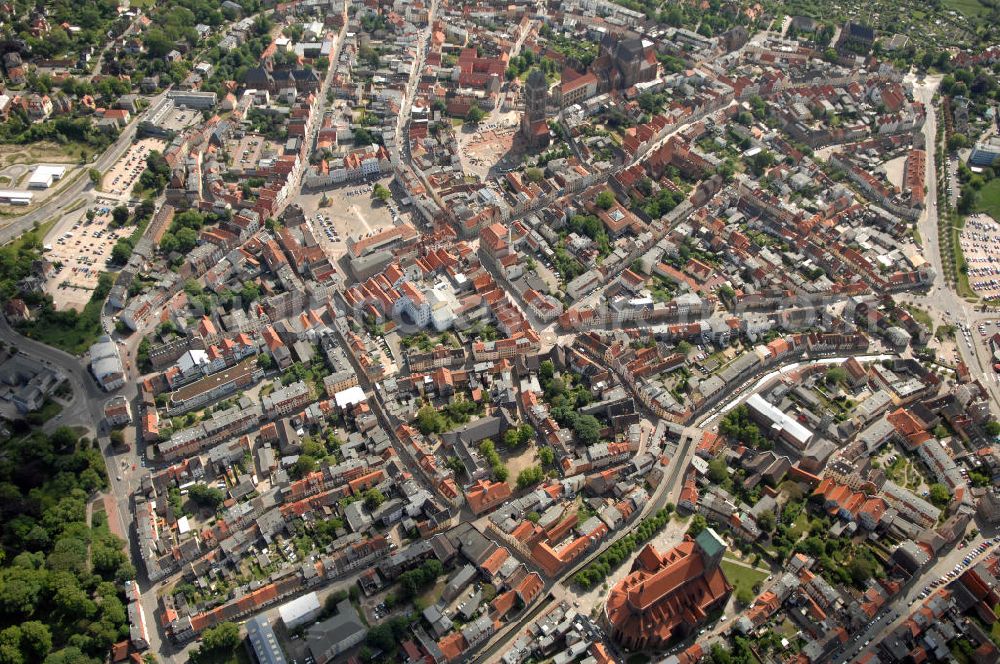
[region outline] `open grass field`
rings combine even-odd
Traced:
[[[943,5],[946,9],[954,10],[970,18],[974,18],[987,10],[978,0],[944,0]]]
[[[60,144],[49,141],[42,141],[26,145],[18,145],[10,144],[0,145],[0,168],[4,168],[12,164],[59,163],[73,163],[79,161],[81,148],[89,153],[94,152],[92,148],[72,143]]]
[[[39,225],[37,229],[32,231],[31,235],[41,243],[45,237],[59,219],[54,217]],[[10,245],[15,253],[19,251],[30,234],[26,233],[11,241]]]
[[[750,592],[756,594],[754,590],[754,586],[759,583],[764,581],[768,575],[767,571],[756,569],[752,569],[736,563],[724,558],[721,565],[727,579],[737,593],[744,587]]]
[[[917,322],[929,328],[933,328],[933,321],[929,313],[915,306],[907,306],[906,309],[913,317]]]
[[[953,260],[956,267],[956,281],[955,288],[959,296],[971,302],[978,300],[978,297],[969,283],[968,274],[960,268],[966,264],[961,244],[961,234],[965,224],[965,217],[956,213],[952,213],[952,226],[950,231],[952,235],[952,249],[954,256]],[[986,187],[982,190],[985,191]]]
[[[995,220],[1000,221],[1000,178],[996,178],[986,183],[978,193],[976,206],[977,210],[983,212],[992,216]]]

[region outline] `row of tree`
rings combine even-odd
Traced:
[[[667,506],[639,523],[633,532],[619,539],[611,545],[592,562],[573,576],[573,582],[583,588],[588,589],[602,582],[619,566],[631,557],[640,545],[649,541],[669,522],[673,506]]]

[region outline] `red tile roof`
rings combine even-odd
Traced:
[[[612,626],[612,636],[628,648],[659,647],[671,640],[676,633],[683,633],[700,624],[711,610],[727,601],[732,589],[720,567],[708,565],[708,561],[693,540],[687,540],[662,555],[650,544],[643,549],[633,564],[632,571],[612,589],[606,605],[608,619]]]

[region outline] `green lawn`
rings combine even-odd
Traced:
[[[20,333],[29,338],[60,349],[75,355],[82,355],[97,339],[103,332],[100,322],[100,312],[103,306],[103,299],[96,301],[91,299],[80,314],[73,312],[57,312],[49,318],[35,319],[20,324],[16,327]]]
[[[952,242],[956,272],[956,291],[959,296],[964,298],[968,301],[975,301],[978,297],[969,282],[967,272],[961,269],[966,265],[961,245],[960,236],[965,224],[965,217],[961,215],[952,213]],[[979,200],[981,206],[986,197],[981,196]],[[1000,200],[995,208],[1000,212]],[[991,200],[995,200],[995,194],[990,193]],[[986,192],[988,187],[984,187],[981,193]]]
[[[978,0],[944,0],[943,5],[945,8],[957,11],[967,17],[974,18],[987,10]]]
[[[917,322],[929,328],[933,328],[933,322],[929,313],[917,307],[909,305],[905,305],[906,309]]]
[[[978,193],[976,206],[977,210],[985,213],[1000,221],[1000,178],[995,178],[982,187]]]
[[[436,603],[440,598],[447,583],[447,577],[442,577],[436,581],[434,585],[427,589],[416,598],[415,602],[419,602],[421,606],[427,607]]]
[[[71,309],[57,312],[49,308],[41,309],[33,319],[18,324],[17,328],[20,333],[27,337],[58,348],[75,355],[82,355],[103,332],[101,324],[101,313],[104,301],[114,283],[115,275],[110,273],[102,273],[98,285],[81,313]]]
[[[62,411],[63,407],[58,403],[50,399],[46,399],[41,408],[28,414],[26,419],[33,425],[40,426],[46,422],[54,418]]]
[[[804,508],[796,518],[792,526],[789,530],[789,534],[797,539],[809,530],[809,518]]]
[[[753,587],[758,583],[766,579],[768,572],[760,569],[751,569],[734,563],[724,558],[721,564],[722,568],[729,582],[733,587],[735,592],[739,592],[742,588],[746,588],[752,593],[756,594]]]

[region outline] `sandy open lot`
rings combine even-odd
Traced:
[[[903,155],[885,162],[885,167],[887,179],[898,188],[903,188],[904,168],[906,160],[906,155]]]
[[[146,167],[146,159],[151,150],[161,151],[168,145],[165,141],[155,138],[143,138],[131,147],[127,151],[104,176],[102,187],[105,191],[115,195],[125,195],[129,194],[140,175]]]
[[[517,491],[517,477],[520,472],[532,466],[539,464],[536,445],[534,441],[525,446],[519,448],[511,455],[506,454],[507,446],[501,441],[497,441],[497,445],[502,457],[505,461],[509,474],[507,482],[513,491]]]
[[[6,145],[0,146],[0,170],[12,164],[27,164],[50,163],[70,164],[78,162],[79,154],[72,154],[69,148],[50,141],[42,141],[26,145]]]
[[[464,173],[477,176],[482,180],[486,179],[490,169],[496,165],[500,159],[511,151],[518,128],[517,113],[493,113],[476,128],[474,129],[466,125],[456,127],[457,140]]]
[[[970,286],[987,301],[1000,301],[1000,223],[985,214],[978,214],[969,217],[960,236],[961,247],[968,266],[968,277]]]
[[[112,218],[111,211],[118,203],[107,199],[99,199],[92,207],[97,215],[91,223],[86,220],[87,206],[68,215],[59,221],[45,238],[45,244],[52,247],[46,254],[47,260],[62,265],[46,284],[46,292],[52,295],[56,311],[71,308],[81,310],[85,306],[98,282],[100,272],[106,270],[106,263],[110,258],[112,248],[119,238],[133,232],[129,226],[119,229],[108,228]]]

